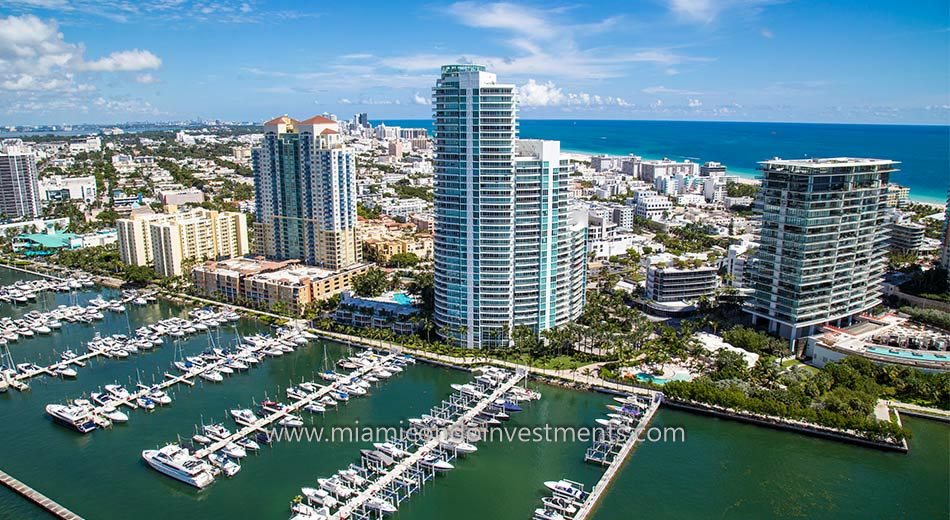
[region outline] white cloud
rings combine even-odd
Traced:
[[[642,92],[648,94],[659,94],[682,95],[699,95],[703,93],[689,90],[669,88],[662,86],[655,86],[642,89]]]
[[[767,39],[771,39],[775,37],[773,31],[767,28],[762,28],[760,31],[761,36]]]
[[[518,89],[520,105],[529,106],[541,106],[556,105],[561,103],[565,97],[560,88],[556,87],[553,82],[549,81],[546,83],[538,83],[532,79]]]
[[[135,82],[142,84],[152,84],[158,81],[156,77],[148,73],[140,74],[135,77]]]
[[[625,99],[613,96],[604,96],[582,92],[566,92],[550,81],[542,84],[530,78],[528,82],[518,88],[518,98],[521,105],[527,107],[574,106],[594,107],[599,106],[617,106],[621,107],[632,106]]]
[[[667,0],[668,8],[680,19],[687,22],[701,24],[710,24],[714,22],[724,13],[728,11],[736,11],[740,13],[757,13],[764,6],[782,1],[783,0]]]
[[[75,73],[86,71],[129,71],[156,68],[161,65],[161,60],[151,52],[140,50],[115,52],[104,58],[90,62],[85,61],[83,45],[66,42],[55,21],[45,21],[32,15],[0,17],[0,90],[70,93],[95,91],[94,86],[80,82]]]
[[[431,102],[431,100],[420,93],[416,92],[413,97],[413,103],[419,105],[429,105]]]
[[[344,104],[352,104],[352,102],[350,99],[346,98],[341,98],[340,100],[339,98],[339,103]]]
[[[697,108],[702,106],[702,101],[698,99],[693,98],[689,98],[687,103],[688,107],[693,108]]]
[[[113,72],[118,71],[135,71],[155,69],[160,68],[162,61],[156,55],[146,50],[133,49],[135,50],[113,52],[109,56],[85,63],[81,66],[84,70]]]
[[[535,38],[548,39],[555,37],[558,33],[556,27],[545,17],[545,13],[529,7],[503,2],[484,4],[468,1],[455,3],[449,6],[447,11],[458,18],[461,23],[472,27],[508,30]]]

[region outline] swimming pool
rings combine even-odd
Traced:
[[[910,351],[884,348],[880,347],[867,347],[868,352],[880,355],[910,359],[933,361],[950,361],[950,354],[944,353],[937,353],[925,351]]]
[[[401,292],[393,293],[392,301],[398,304],[403,305],[412,305],[412,301],[407,294]]]

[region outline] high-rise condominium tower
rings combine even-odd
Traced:
[[[40,202],[37,178],[37,168],[35,156],[32,150],[19,139],[7,139],[0,144],[0,216],[7,218],[34,217],[40,215]]]
[[[562,168],[558,142],[517,140],[517,104],[514,86],[497,82],[495,75],[476,65],[445,65],[434,89],[435,199],[435,319],[444,336],[467,347],[506,346],[515,327],[526,326],[537,332],[575,319],[583,307],[586,278],[586,220],[570,214],[567,197],[567,172]]]
[[[760,163],[764,176],[755,205],[762,218],[760,245],[751,268],[751,283],[754,293],[746,308],[756,322],[764,319],[771,331],[791,340],[815,333],[824,324],[847,325],[857,315],[877,306],[881,300],[881,286],[886,260],[888,236],[885,213],[887,184],[898,163],[882,159],[828,158],[827,159],[771,160]]]
[[[297,121],[287,116],[281,116],[265,123],[265,136],[261,147],[253,150],[257,221],[255,225],[258,252],[275,259],[298,259],[306,263],[333,269],[340,269],[361,262],[361,252],[356,232],[355,162],[352,152],[345,147],[339,135],[337,122],[321,116],[316,116],[303,121]]]

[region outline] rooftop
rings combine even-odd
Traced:
[[[900,162],[887,159],[861,158],[843,157],[795,159],[787,160],[776,157],[770,160],[758,162],[764,166],[796,166],[806,168],[828,168],[846,166],[873,166],[896,165]]]

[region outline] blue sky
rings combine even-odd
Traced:
[[[498,74],[500,80],[520,86],[523,118],[556,118],[854,122],[948,124],[950,117],[950,13],[946,0],[834,0],[656,0],[574,3],[419,3],[386,1],[334,2],[227,0],[0,0],[0,125],[195,119],[258,120],[285,113],[300,117],[327,111],[345,117],[364,110],[373,118],[429,118],[428,98],[440,64],[480,62]]]

